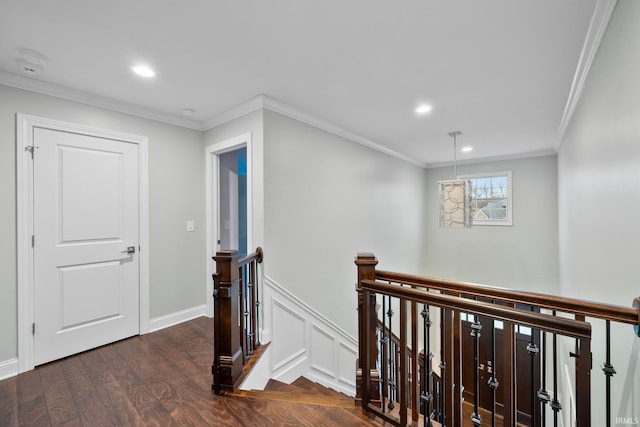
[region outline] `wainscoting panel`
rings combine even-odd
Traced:
[[[311,362],[311,368],[320,373],[332,377],[336,377],[336,371],[335,367],[336,363],[335,357],[336,353],[336,337],[324,330],[319,325],[312,323],[311,326],[312,331],[311,340],[311,347],[320,350],[313,352]]]
[[[357,349],[350,346],[346,346],[341,342],[338,347],[338,381],[345,387],[355,390],[356,386],[354,372],[356,369]]]
[[[306,357],[305,317],[297,312],[291,305],[281,301],[274,297],[271,299],[272,307],[273,325],[277,325],[277,328],[273,328],[273,338],[272,342],[274,363],[274,371],[291,364],[293,362]]]
[[[341,328],[268,277],[264,277],[262,293],[263,297],[262,306],[264,310],[261,327],[261,341],[265,343],[271,340],[270,351],[271,378],[287,383],[291,382],[302,376],[328,387],[351,396],[355,396],[355,366],[357,355],[357,341]],[[256,372],[256,375],[264,377],[265,372]],[[251,373],[247,382],[251,384],[250,378],[255,374]]]

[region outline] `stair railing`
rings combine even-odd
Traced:
[[[542,294],[504,289],[376,270],[377,261],[373,254],[359,254],[356,260],[358,268],[358,300],[359,354],[357,373],[357,400],[363,405],[363,411],[372,413],[394,425],[407,425],[409,414],[415,423],[420,414],[431,414],[423,418],[424,426],[431,425],[431,420],[437,420],[443,425],[462,425],[462,354],[461,315],[475,315],[471,328],[473,340],[475,392],[471,420],[474,425],[482,425],[477,390],[479,365],[477,347],[481,330],[480,317],[503,323],[502,367],[493,366],[489,386],[493,389],[492,420],[496,415],[496,387],[502,399],[504,426],[515,426],[518,422],[515,331],[522,327],[532,328],[531,341],[526,347],[530,355],[532,375],[537,358],[542,359],[541,386],[537,391],[534,387],[541,381],[531,381],[531,425],[546,425],[545,410],[548,404],[556,424],[562,406],[558,400],[558,355],[557,336],[575,339],[575,381],[577,426],[591,426],[591,325],[585,321],[585,317],[605,320],[607,327],[607,359],[601,367],[607,379],[606,402],[606,425],[610,425],[610,380],[616,369],[611,366],[609,325],[611,321],[634,325],[637,334],[640,321],[640,299],[636,298],[631,308]],[[440,382],[425,380],[419,382],[419,391],[410,382],[408,352],[417,352],[417,309],[421,304],[423,349],[428,355],[431,328],[430,311],[440,311]],[[389,372],[379,372],[386,369],[388,357],[384,346],[378,347],[376,340],[386,341],[375,334],[380,321],[399,332],[398,378],[394,379],[395,384],[389,384]],[[397,388],[399,408],[390,412],[387,392],[392,386]],[[399,312],[395,322],[387,321],[393,300]],[[546,372],[547,351],[553,359],[552,374]],[[553,377],[552,397],[546,387],[546,376]],[[495,378],[500,367],[504,378]],[[492,335],[492,350],[495,355],[496,345]],[[515,308],[524,303],[531,309]],[[552,342],[548,350],[547,336]],[[542,335],[541,341],[532,337]],[[559,316],[571,315],[573,319]]]
[[[258,264],[263,262],[263,251],[259,246],[255,252],[241,258],[239,252],[235,250],[225,251],[218,251],[213,258],[216,263],[216,272],[212,275],[214,283],[214,358],[212,366],[213,383],[212,388],[216,394],[236,390],[244,379],[243,366],[252,356],[260,344],[259,337],[260,324],[259,313],[260,300],[258,283],[259,277]]]
[[[431,397],[429,402],[408,400],[409,409],[418,408],[421,415],[428,413],[432,419],[437,421],[441,419],[438,412],[440,400],[439,396],[441,379],[433,367],[434,354],[430,350],[429,328],[425,325],[430,323],[428,311],[423,310],[420,314],[427,332],[423,336],[422,351],[417,352],[417,346],[411,346],[407,348],[409,372],[409,382],[412,396],[420,396],[418,390],[423,391],[422,395],[430,392]],[[380,391],[382,400],[381,407],[385,411],[393,411],[398,399],[396,380],[399,376],[400,339],[392,330],[391,323],[378,319],[378,352],[380,356],[380,362],[379,366],[382,387]],[[388,317],[390,313],[386,309],[386,300],[383,296],[381,309]],[[424,348],[430,356],[425,362]],[[417,342],[417,337],[413,337],[412,342]],[[417,333],[417,328],[412,331]]]

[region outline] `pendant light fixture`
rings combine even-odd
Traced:
[[[471,184],[469,180],[460,180],[457,176],[457,137],[461,135],[461,131],[454,131],[447,134],[453,138],[454,162],[454,180],[439,181],[440,217],[440,225],[444,228],[466,228],[471,226]]]

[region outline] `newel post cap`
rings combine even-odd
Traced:
[[[222,250],[216,252],[215,256],[212,257],[213,260],[218,261],[223,261],[230,260],[234,258],[238,258],[240,257],[240,253],[236,250]]]
[[[361,266],[373,265],[374,266],[378,264],[378,261],[373,253],[367,252],[359,252],[356,257],[355,262],[356,265]]]

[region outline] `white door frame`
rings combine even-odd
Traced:
[[[217,250],[217,242],[220,236],[219,223],[219,155],[246,147],[247,155],[247,251],[251,252],[255,249],[254,245],[253,226],[253,159],[252,134],[249,132],[221,142],[207,146],[205,150],[206,168],[206,225],[205,229],[206,235],[206,278],[205,295],[207,315],[213,318],[213,289],[212,274],[214,270],[214,262],[212,258]]]
[[[100,138],[105,138],[138,144],[139,148],[139,242],[141,247],[139,252],[140,320],[140,335],[150,331],[149,288],[148,177],[148,138],[141,136],[107,130],[45,118],[17,113],[16,118],[17,129],[16,148],[17,188],[17,265],[18,329],[17,333],[18,343],[18,373],[34,369],[34,336],[32,332],[32,325],[34,321],[34,288],[33,259],[34,251],[31,244],[33,233],[34,214],[33,205],[33,162],[28,148],[33,146],[34,128],[42,128],[88,135]],[[37,156],[37,147],[34,154]]]

